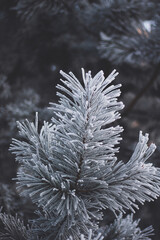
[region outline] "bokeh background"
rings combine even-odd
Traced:
[[[5,212],[21,216],[26,222],[28,218],[34,218],[34,208],[29,199],[19,197],[15,185],[16,172],[18,167],[14,157],[8,150],[12,138],[18,137],[18,132],[16,128],[16,121],[22,121],[27,118],[34,121],[35,112],[38,111],[40,125],[45,120],[50,121],[52,114],[47,108],[50,102],[57,102],[55,85],[59,82],[61,69],[67,72],[72,71],[80,80],[82,66],[86,71],[91,70],[93,75],[102,69],[106,77],[114,68],[120,73],[115,82],[122,83],[122,92],[121,99],[126,106],[122,113],[122,118],[116,123],[124,126],[123,140],[121,141],[119,157],[120,160],[127,161],[131,155],[138,140],[139,131],[150,133],[150,143],[154,142],[157,146],[157,150],[150,160],[155,166],[160,167],[160,6],[159,1],[141,0],[51,0],[0,0],[0,204]],[[147,203],[136,212],[135,218],[141,218],[140,227],[145,227],[152,224],[155,230],[154,240],[160,239],[160,198],[153,202]],[[105,212],[105,221],[111,221],[113,217],[111,213]]]

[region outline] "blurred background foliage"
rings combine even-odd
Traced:
[[[158,0],[87,0],[0,0],[0,126],[0,170],[0,203],[4,211],[10,213],[17,212],[24,220],[31,216],[34,208],[28,199],[19,199],[12,178],[16,176],[16,172],[18,167],[8,150],[11,138],[17,136],[16,121],[25,119],[34,120],[35,111],[39,111],[40,121],[49,120],[52,114],[47,108],[49,102],[57,101],[55,86],[59,80],[59,70],[61,69],[67,72],[71,71],[81,79],[80,67],[91,70],[93,75],[102,68],[106,76],[115,68],[121,73],[115,82],[122,83],[122,94],[121,99],[126,107],[122,114],[122,118],[119,122],[124,128],[123,138],[119,158],[127,161],[137,142],[139,130],[150,133],[150,138],[157,146],[157,150],[152,159],[155,165],[160,167],[160,52],[160,5]],[[155,235],[153,239],[158,240],[160,235],[160,199],[153,203],[147,204],[136,213],[142,219],[141,223],[143,227],[153,224]],[[106,213],[106,219],[112,219],[111,213]]]

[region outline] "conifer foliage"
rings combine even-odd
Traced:
[[[133,212],[138,208],[138,203],[142,204],[146,201],[151,201],[157,198],[160,194],[160,169],[155,167],[150,163],[145,163],[156,149],[154,144],[148,145],[148,134],[144,135],[140,132],[139,137],[139,141],[131,158],[125,163],[117,159],[116,154],[119,149],[117,145],[121,139],[120,134],[123,130],[119,125],[115,126],[114,122],[121,117],[119,112],[123,107],[123,103],[118,101],[121,85],[110,85],[118,74],[115,70],[105,79],[103,71],[98,72],[93,78],[90,71],[87,74],[82,68],[82,81],[80,82],[71,71],[68,75],[61,70],[62,80],[61,78],[62,85],[56,85],[59,91],[57,94],[60,98],[58,103],[51,103],[51,108],[53,111],[53,117],[51,123],[45,122],[39,130],[37,113],[35,123],[26,120],[22,123],[18,122],[19,131],[21,138],[20,140],[14,139],[10,149],[16,156],[16,160],[21,164],[17,174],[17,180],[19,192],[23,195],[29,195],[33,202],[37,204],[38,209],[37,213],[39,217],[31,222],[31,228],[22,227],[24,232],[34,239],[56,240],[99,240],[104,239],[108,240],[125,239],[130,239],[135,240],[142,239],[148,240],[153,231],[151,227],[141,231],[138,225],[138,221],[133,222],[133,216],[129,215],[123,219],[123,215],[128,208]],[[112,225],[105,227],[100,227],[99,223],[103,218],[102,210],[107,208],[113,211],[118,217]],[[5,225],[7,220],[6,215],[1,214],[1,218]],[[12,224],[8,216],[9,220],[7,224]]]

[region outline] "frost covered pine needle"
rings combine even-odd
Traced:
[[[125,212],[126,209],[130,209],[133,213],[138,206],[138,202],[142,204],[146,201],[151,201],[157,198],[160,194],[160,170],[151,164],[146,162],[155,150],[155,144],[148,145],[148,134],[144,135],[140,131],[139,141],[132,156],[127,163],[117,160],[116,154],[119,150],[118,145],[121,138],[120,134],[124,129],[118,125],[116,126],[111,126],[120,116],[119,112],[123,107],[123,103],[118,101],[121,84],[113,85],[112,82],[118,74],[115,70],[105,79],[103,71],[98,72],[93,78],[90,71],[87,74],[82,68],[82,81],[80,82],[73,73],[67,74],[61,71],[62,78],[61,80],[62,84],[57,84],[59,100],[59,103],[52,103],[50,108],[53,112],[53,117],[51,123],[44,122],[42,128],[38,132],[38,119],[36,116],[36,124],[32,123],[27,120],[22,123],[18,122],[18,127],[22,140],[13,139],[11,147],[12,152],[16,154],[16,159],[21,165],[17,175],[18,187],[23,194],[28,194],[32,200],[40,208],[39,217],[34,221],[33,228],[37,235],[44,236],[44,240],[55,239],[62,240],[71,239],[78,240],[89,239],[93,239],[90,231],[94,232],[97,231],[99,222],[102,218],[102,210],[107,208],[111,210],[117,215]],[[149,239],[146,235],[143,239]]]

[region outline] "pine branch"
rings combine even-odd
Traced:
[[[155,234],[153,234],[153,228],[150,226],[143,230],[141,230],[138,226],[140,220],[133,221],[133,215],[128,215],[124,218],[123,219],[121,214],[114,222],[115,223],[111,224],[108,226],[103,234],[104,236],[104,240],[120,240],[124,239],[137,240],[151,240],[151,238],[150,237]]]
[[[35,124],[31,123],[27,120],[22,123],[18,123],[19,132],[23,140],[18,140],[14,139],[10,149],[16,154],[16,159],[21,165],[17,175],[18,187],[21,192],[30,196],[33,202],[37,204],[45,214],[35,221],[35,226],[44,238],[49,240],[52,239],[63,240],[67,239],[71,236],[75,240],[79,240],[81,235],[86,237],[90,229],[94,231],[98,228],[98,221],[102,219],[102,209],[108,208],[114,212],[123,212],[127,209],[134,211],[138,207],[137,203],[142,203],[156,199],[160,194],[160,169],[154,167],[150,164],[146,162],[156,148],[154,144],[147,145],[148,139],[148,135],[143,136],[140,131],[139,141],[135,150],[130,160],[125,164],[121,161],[117,161],[116,154],[118,151],[117,145],[121,139],[120,134],[123,130],[120,126],[111,127],[110,125],[116,120],[120,118],[119,110],[123,109],[123,103],[116,101],[120,94],[119,85],[109,85],[118,74],[114,71],[105,79],[102,70],[94,77],[91,76],[91,72],[85,73],[82,69],[82,83],[71,73],[68,75],[61,71],[61,73],[65,80],[60,79],[63,85],[56,85],[59,90],[57,94],[60,98],[59,103],[52,103],[51,108],[54,113],[51,124],[44,122],[39,134],[38,127],[38,119],[36,118]]]
[[[17,216],[15,217],[6,214],[0,213],[0,220],[1,220],[3,224],[3,228],[2,231],[0,229],[0,239],[3,240],[28,240],[29,238],[29,231],[24,225],[23,221],[19,220]]]

